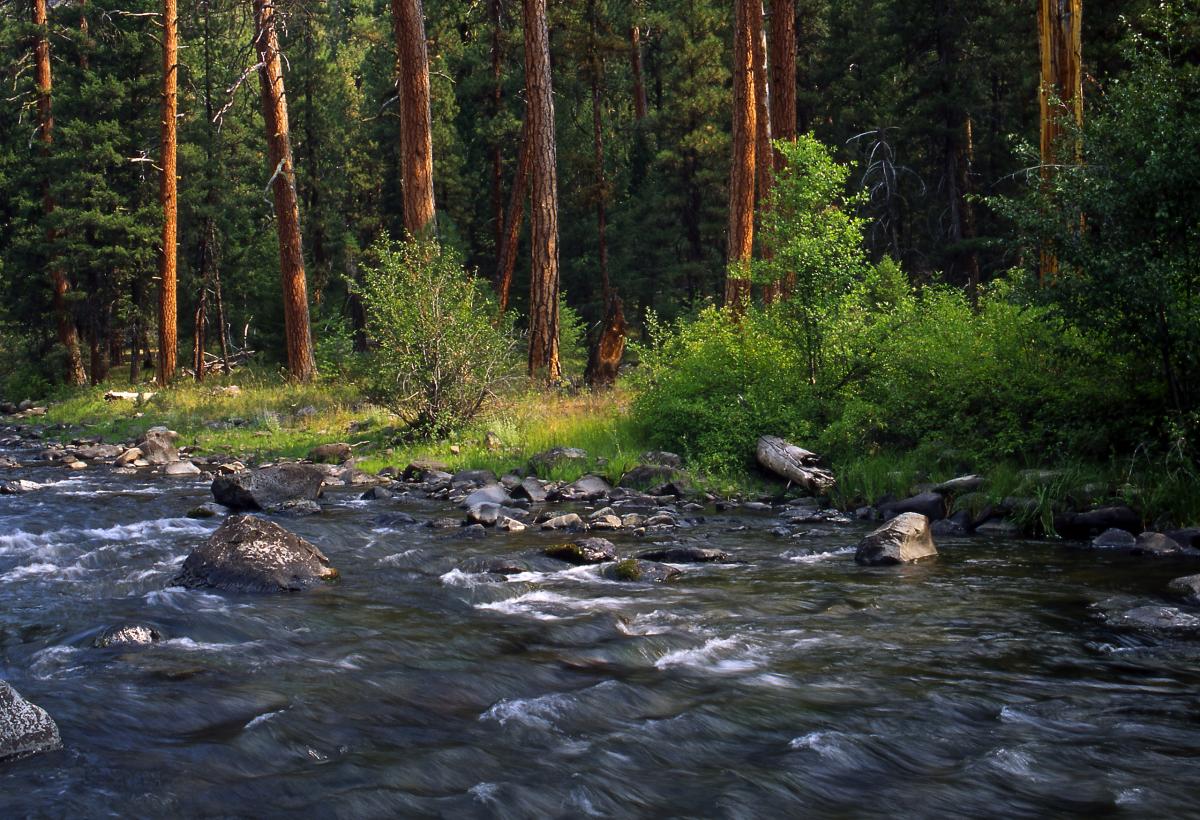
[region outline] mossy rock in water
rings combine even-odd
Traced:
[[[669,581],[682,574],[679,569],[660,563],[630,558],[615,563],[604,568],[601,575],[610,580],[626,582],[660,583]]]
[[[546,549],[544,554],[549,557],[579,565],[601,563],[616,560],[616,550],[614,545],[605,539],[599,538],[585,538],[572,543],[556,545]]]

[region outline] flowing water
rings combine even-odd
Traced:
[[[902,568],[858,568],[849,549],[865,528],[827,524],[793,538],[774,537],[775,515],[706,512],[705,520],[668,540],[726,549],[740,563],[694,566],[669,585],[621,584],[538,556],[555,538],[539,532],[471,539],[458,532],[388,523],[380,514],[406,511],[421,520],[451,514],[449,505],[417,500],[360,501],[349,491],[327,494],[322,515],[282,523],[320,546],[343,575],[335,585],[295,595],[233,595],[167,587],[186,555],[219,523],[187,519],[184,511],[210,498],[204,482],[40,468],[18,474],[51,485],[30,494],[0,498],[0,675],[58,720],[65,750],[0,765],[0,817],[183,816],[446,817],[819,817],[1119,815],[1157,817],[1200,814],[1200,643],[1186,635],[1121,630],[1105,624],[1093,605],[1120,595],[1132,603],[1161,601],[1166,582],[1189,567],[1029,542],[948,539],[934,562]],[[130,620],[153,624],[167,637],[149,648],[97,649],[91,645],[103,628]],[[480,556],[523,560],[531,570],[508,578],[475,572]],[[612,538],[627,553],[661,539]]]

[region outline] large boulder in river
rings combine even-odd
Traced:
[[[0,760],[18,758],[61,748],[62,744],[58,728],[53,719],[41,708],[27,701],[5,681],[0,680]]]
[[[158,426],[148,429],[142,439],[137,445],[137,449],[141,451],[143,459],[154,465],[162,465],[178,460],[178,450],[174,443],[179,439],[179,434],[162,426]]]
[[[701,563],[724,562],[728,561],[730,557],[728,553],[717,549],[688,546],[677,546],[651,550],[640,553],[637,557],[641,560],[670,563]]]
[[[670,581],[682,574],[680,570],[666,564],[631,558],[610,564],[601,571],[602,576],[609,580],[627,582],[654,583],[662,583]]]
[[[176,585],[192,588],[210,588],[238,592],[274,592],[302,590],[319,582],[334,579],[338,574],[326,557],[317,547],[273,522],[249,515],[238,515],[228,518],[205,544],[193,551],[186,559],[181,572],[172,582]]]
[[[608,497],[613,491],[612,486],[602,478],[592,475],[586,475],[560,490],[562,497],[569,500],[594,500]]]
[[[929,519],[918,513],[902,513],[868,535],[858,545],[854,561],[860,564],[871,565],[887,565],[913,562],[938,555],[932,538]]]
[[[260,510],[269,511],[284,508],[289,502],[313,501],[321,495],[325,472],[314,465],[293,464],[289,463],[227,475],[218,475],[212,482],[211,489],[216,500],[227,507],[236,510]]]
[[[467,509],[483,504],[489,504],[502,505],[510,503],[512,500],[504,486],[498,483],[491,483],[471,492],[463,501],[460,506]]]
[[[596,564],[615,560],[617,556],[615,546],[605,538],[583,538],[573,543],[553,546],[546,549],[545,554],[549,557],[577,565]]]

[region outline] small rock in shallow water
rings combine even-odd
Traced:
[[[226,510],[222,506],[209,502],[190,509],[186,514],[186,517],[194,519],[202,519],[215,517],[224,514]]]
[[[504,532],[515,533],[523,532],[527,529],[527,525],[518,520],[505,516],[499,519],[496,523],[496,528]]]
[[[163,469],[163,474],[168,476],[181,477],[195,476],[200,475],[202,471],[192,461],[178,461],[166,464]]]
[[[5,681],[0,680],[0,760],[14,759],[61,748],[62,744],[58,728],[53,719],[41,708],[27,701]]]
[[[1021,527],[1016,523],[1006,519],[993,518],[979,525],[975,530],[975,534],[983,536],[1015,538],[1021,534]]]
[[[541,524],[542,530],[584,530],[588,528],[578,514],[573,513],[569,513],[548,519]]]
[[[1187,601],[1194,604],[1200,604],[1200,574],[1175,578],[1168,585],[1168,589],[1172,592],[1183,597]]]
[[[563,544],[550,547],[545,550],[545,554],[549,557],[578,565],[602,563],[616,559],[616,548],[611,542],[601,538],[585,538],[570,544]]]
[[[5,482],[0,485],[0,494],[5,495],[11,495],[27,493],[41,488],[41,485],[34,482],[22,479]]]
[[[1137,542],[1137,538],[1131,533],[1122,529],[1110,528],[1091,540],[1091,546],[1097,548],[1110,548],[1133,549]]]
[[[600,573],[609,580],[626,582],[661,583],[669,581],[682,574],[680,570],[665,564],[631,558],[620,561],[605,567]]]
[[[385,487],[372,487],[364,492],[360,497],[361,500],[386,500],[393,497],[393,493]]]
[[[126,624],[106,629],[94,642],[95,648],[108,648],[120,646],[149,645],[162,639],[162,634],[152,627],[142,624]]]
[[[669,548],[657,549],[640,553],[637,557],[644,560],[669,563],[698,563],[725,562],[729,560],[729,554],[721,550],[708,548],[690,547],[671,547]]]
[[[1184,551],[1181,546],[1171,539],[1161,533],[1155,532],[1145,532],[1138,536],[1132,554],[1150,557],[1161,557],[1180,554]]]

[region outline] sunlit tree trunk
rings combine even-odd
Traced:
[[[35,77],[37,92],[38,139],[43,157],[48,157],[53,140],[52,83],[46,0],[32,0],[32,23],[38,28],[34,45]],[[64,379],[70,385],[83,385],[86,381],[79,344],[78,335],[68,304],[70,286],[65,272],[55,260],[51,260],[50,267],[52,290],[52,306],[57,327],[58,337],[67,357]],[[53,214],[55,207],[48,177],[43,180],[43,207],[47,218]],[[52,230],[47,230],[46,245],[52,248],[56,236]]]
[[[281,55],[275,26],[274,7],[268,0],[254,0],[255,24],[255,42],[260,64],[259,73],[276,219],[279,242],[288,366],[291,377],[299,381],[310,381],[315,374],[301,238]]]
[[[630,52],[630,69],[632,78],[634,110],[635,120],[639,122],[645,119],[648,107],[647,98],[643,75],[641,38],[640,27],[635,24],[629,28]]]
[[[511,191],[499,248],[496,281],[500,318],[507,311],[519,242],[520,232],[524,217],[525,200],[527,195],[532,155],[530,149],[530,120],[527,110],[522,129],[516,169]]]
[[[771,136],[775,140],[795,141],[797,134],[797,83],[796,76],[797,42],[795,0],[771,0],[768,55],[770,85],[769,104]],[[776,297],[789,295],[794,288],[795,280],[794,274],[787,274],[782,281],[774,283],[769,296]],[[772,148],[772,165],[776,173],[782,170],[784,163],[783,154]]]
[[[1057,147],[1064,133],[1064,117],[1070,117],[1079,126],[1083,120],[1083,103],[1081,58],[1082,0],[1039,0],[1038,24],[1041,68],[1039,93],[1040,113],[1040,143],[1043,180],[1048,183],[1060,159],[1057,155]],[[1058,261],[1051,252],[1044,250],[1041,255],[1039,277],[1044,282],[1053,277],[1058,270]],[[1081,147],[1076,142],[1075,151],[1077,160]]]
[[[558,300],[559,288],[558,212],[555,130],[546,6],[546,0],[524,0],[524,42],[528,117],[530,122],[531,238],[532,252],[530,301],[528,366],[530,374],[552,383],[560,381]]]
[[[772,123],[770,115],[770,86],[768,80],[767,47],[763,8],[760,2],[755,13],[751,15],[753,44],[755,107],[755,209],[760,229],[767,206],[767,201],[774,179],[772,137]],[[776,300],[780,290],[778,282],[764,284],[763,299],[768,304]],[[765,244],[760,230],[760,255],[764,260],[772,258],[772,249]]]
[[[432,226],[435,216],[429,70],[423,11],[421,0],[392,0],[391,7],[396,49],[401,131],[401,170],[403,178],[404,223],[406,231],[413,236],[423,235]]]
[[[749,265],[752,257],[754,228],[755,156],[757,133],[755,94],[755,53],[753,15],[761,13],[760,0],[736,0],[733,52],[732,155],[729,192],[728,265],[725,292],[725,304],[738,312],[749,302],[750,290]]]
[[[160,200],[163,214],[162,237],[159,265],[159,300],[158,333],[159,347],[157,380],[160,385],[167,385],[175,375],[177,354],[177,148],[176,127],[177,101],[177,36],[178,24],[176,0],[163,0],[163,40],[161,150],[161,173]]]

